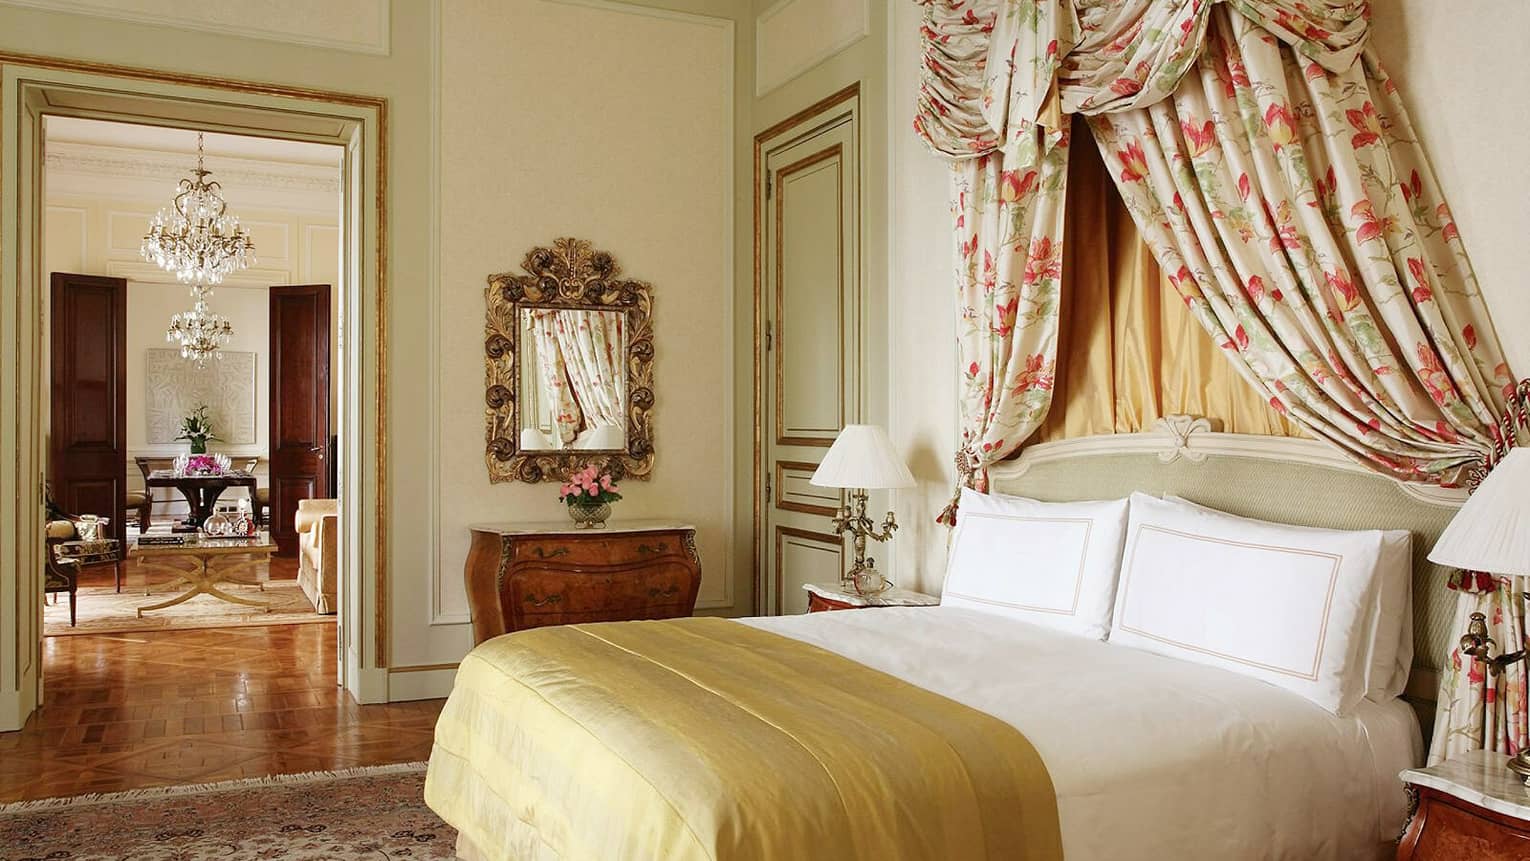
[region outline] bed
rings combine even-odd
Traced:
[[[1424,494],[1357,470],[1316,443],[1215,434],[1202,425],[1165,426],[1156,432],[1040,445],[994,475],[995,490],[1049,500],[1108,498],[1136,491],[1173,495],[1245,516],[1348,529],[1385,527],[1414,533],[1414,669],[1409,700],[1365,701],[1341,717],[1289,691],[1240,674],[955,606],[883,609],[756,619],[621,623],[549,631],[557,642],[509,637],[487,642],[465,660],[439,726],[426,787],[426,801],[460,832],[458,854],[467,859],[583,857],[770,858],[777,857],[1386,858],[1404,824],[1407,800],[1396,774],[1424,758],[1419,715],[1427,715],[1451,617],[1441,573],[1422,558],[1459,503],[1451,494]]]

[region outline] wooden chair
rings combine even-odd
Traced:
[[[73,628],[76,624],[78,578],[82,565],[79,559],[60,555],[59,550],[64,542],[74,539],[77,534],[73,523],[68,520],[50,520],[46,526],[46,543],[44,581],[44,593],[56,595],[61,592],[67,592],[70,608],[70,623]]]
[[[146,484],[140,501],[135,503],[134,498],[140,495],[135,492],[128,492],[128,508],[137,508],[138,528],[141,533],[148,531],[152,525],[152,509],[154,501],[153,490]],[[153,470],[170,468],[174,462],[174,458],[162,457],[135,457],[135,461],[146,483]]]

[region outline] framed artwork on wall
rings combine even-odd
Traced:
[[[149,348],[145,352],[145,396],[146,441],[153,445],[175,445],[183,416],[205,404],[216,435],[225,445],[248,445],[256,443],[256,353],[221,350],[219,359],[199,367],[193,362],[183,359],[176,349]]]

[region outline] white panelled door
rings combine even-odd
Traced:
[[[842,426],[859,420],[862,412],[860,223],[858,101],[852,92],[848,98],[810,114],[763,139],[760,147],[765,185],[761,227],[759,320],[763,321],[761,378],[763,408],[760,415],[762,512],[758,609],[763,614],[802,613],[807,607],[804,583],[837,581],[845,564],[842,541],[829,522],[841,500],[841,491],[812,486],[808,481]]]

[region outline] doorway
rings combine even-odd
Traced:
[[[91,576],[99,564],[74,569],[48,559],[51,601],[44,611],[44,635],[50,637],[332,622],[337,606],[338,501],[330,491],[332,405],[343,400],[343,375],[331,375],[330,358],[340,334],[331,322],[341,272],[341,150],[339,146],[63,116],[44,116],[43,266],[50,283],[50,521],[58,531],[85,517],[117,545],[111,590]],[[214,328],[204,342],[191,337],[188,320]],[[51,525],[48,549],[54,557],[88,544],[54,544]],[[224,257],[191,254],[221,244]],[[318,277],[326,284],[294,285]],[[220,209],[221,218],[196,213]]]
[[[769,615],[807,612],[807,583],[837,583],[846,565],[843,542],[830,523],[843,498],[839,490],[815,487],[808,481],[843,426],[861,421],[865,408],[861,240],[859,87],[851,87],[756,136],[757,192],[762,205],[756,211],[757,344],[756,373],[756,612]]]
[[[181,127],[281,141],[329,144],[340,148],[339,283],[346,285],[337,317],[343,336],[336,373],[348,382],[334,420],[339,456],[333,472],[347,504],[338,514],[341,538],[337,551],[340,650],[333,671],[351,697],[366,703],[386,700],[385,570],[381,528],[384,469],[377,430],[385,427],[385,398],[381,392],[384,314],[382,273],[384,228],[382,188],[386,103],[379,99],[85,65],[40,58],[3,64],[4,85],[19,98],[5,100],[4,122],[18,146],[7,150],[3,171],[5,266],[0,282],[7,300],[0,320],[10,353],[0,380],[0,405],[7,411],[0,442],[17,456],[0,465],[0,520],[15,525],[19,539],[0,557],[0,615],[15,635],[0,643],[0,731],[19,728],[43,696],[44,481],[48,466],[50,386],[45,248],[44,124],[53,117],[130,122],[161,128]]]

